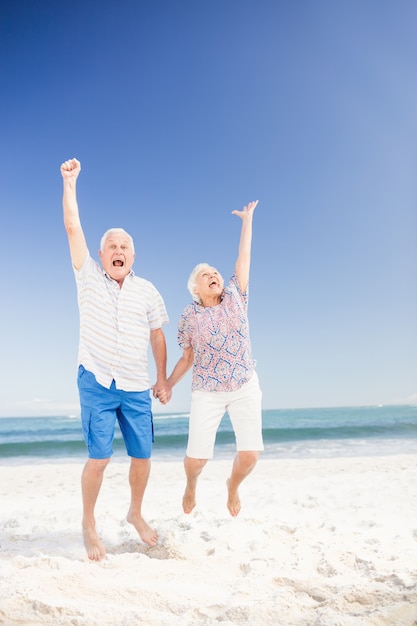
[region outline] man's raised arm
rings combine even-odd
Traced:
[[[81,169],[80,162],[74,158],[63,162],[60,168],[63,179],[63,204],[64,224],[67,232],[72,262],[75,269],[80,269],[84,263],[87,253],[87,246],[80,220],[76,195],[76,182]]]

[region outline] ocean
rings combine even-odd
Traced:
[[[417,405],[385,406],[263,410],[263,429],[265,449],[260,458],[311,458],[405,454],[417,454]],[[0,418],[0,464],[14,464],[81,461],[87,457],[79,417],[67,416],[48,417],[38,417]],[[182,460],[186,447],[189,413],[154,414],[155,441],[153,451],[153,460]],[[235,451],[234,436],[230,421],[226,413],[218,430],[214,459],[233,458]],[[127,459],[120,431],[116,425],[113,459],[118,460]]]

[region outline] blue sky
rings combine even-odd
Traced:
[[[96,257],[101,235],[108,227],[123,226],[134,236],[136,248],[135,272],[151,280],[164,296],[171,322],[166,330],[170,371],[180,354],[176,341],[177,319],[190,298],[185,285],[190,271],[200,260],[214,264],[226,278],[232,275],[241,221],[230,213],[253,199],[260,199],[255,215],[250,295],[251,337],[266,408],[308,407],[403,403],[417,400],[417,247],[416,243],[417,83],[417,4],[412,0],[329,0],[282,2],[275,0],[131,0],[107,1],[3,0],[0,9],[0,72],[2,91],[0,102],[0,200],[3,248],[0,416],[77,414],[76,364],[78,335],[76,294],[62,219],[60,162],[75,155],[83,164],[77,191],[81,216],[91,253]],[[176,388],[168,410],[185,412],[189,407],[190,379],[188,375]]]

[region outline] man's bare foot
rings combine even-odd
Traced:
[[[238,491],[237,489],[233,491],[230,488],[230,478],[226,482],[228,492],[228,496],[227,507],[231,515],[235,517],[238,515],[241,509],[241,504]]]
[[[158,533],[147,524],[143,518],[139,515],[132,515],[130,512],[127,517],[127,521],[134,526],[139,535],[143,542],[147,544],[150,548],[158,544]]]
[[[195,488],[192,487],[187,483],[182,502],[184,513],[189,514],[193,510],[196,505]]]
[[[103,560],[106,556],[106,550],[104,545],[101,541],[95,529],[96,528],[83,528],[83,535],[84,543],[87,553],[89,559],[95,561],[99,561]]]

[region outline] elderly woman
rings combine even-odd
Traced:
[[[178,327],[178,344],[184,350],[168,380],[172,388],[193,365],[192,390],[188,443],[184,464],[187,482],[183,500],[184,513],[190,513],[196,505],[196,488],[198,478],[209,458],[213,457],[216,433],[225,412],[229,414],[236,438],[237,451],[230,476],[227,481],[228,496],[227,505],[231,516],[237,516],[241,508],[238,490],[239,486],[256,465],[260,450],[263,450],[261,408],[261,392],[252,357],[247,313],[253,213],[259,201],[254,201],[245,206],[242,211],[233,211],[242,221],[239,249],[234,273],[226,288],[222,277],[216,269],[205,263],[197,265],[191,274],[187,285],[194,301],[183,310]]]

